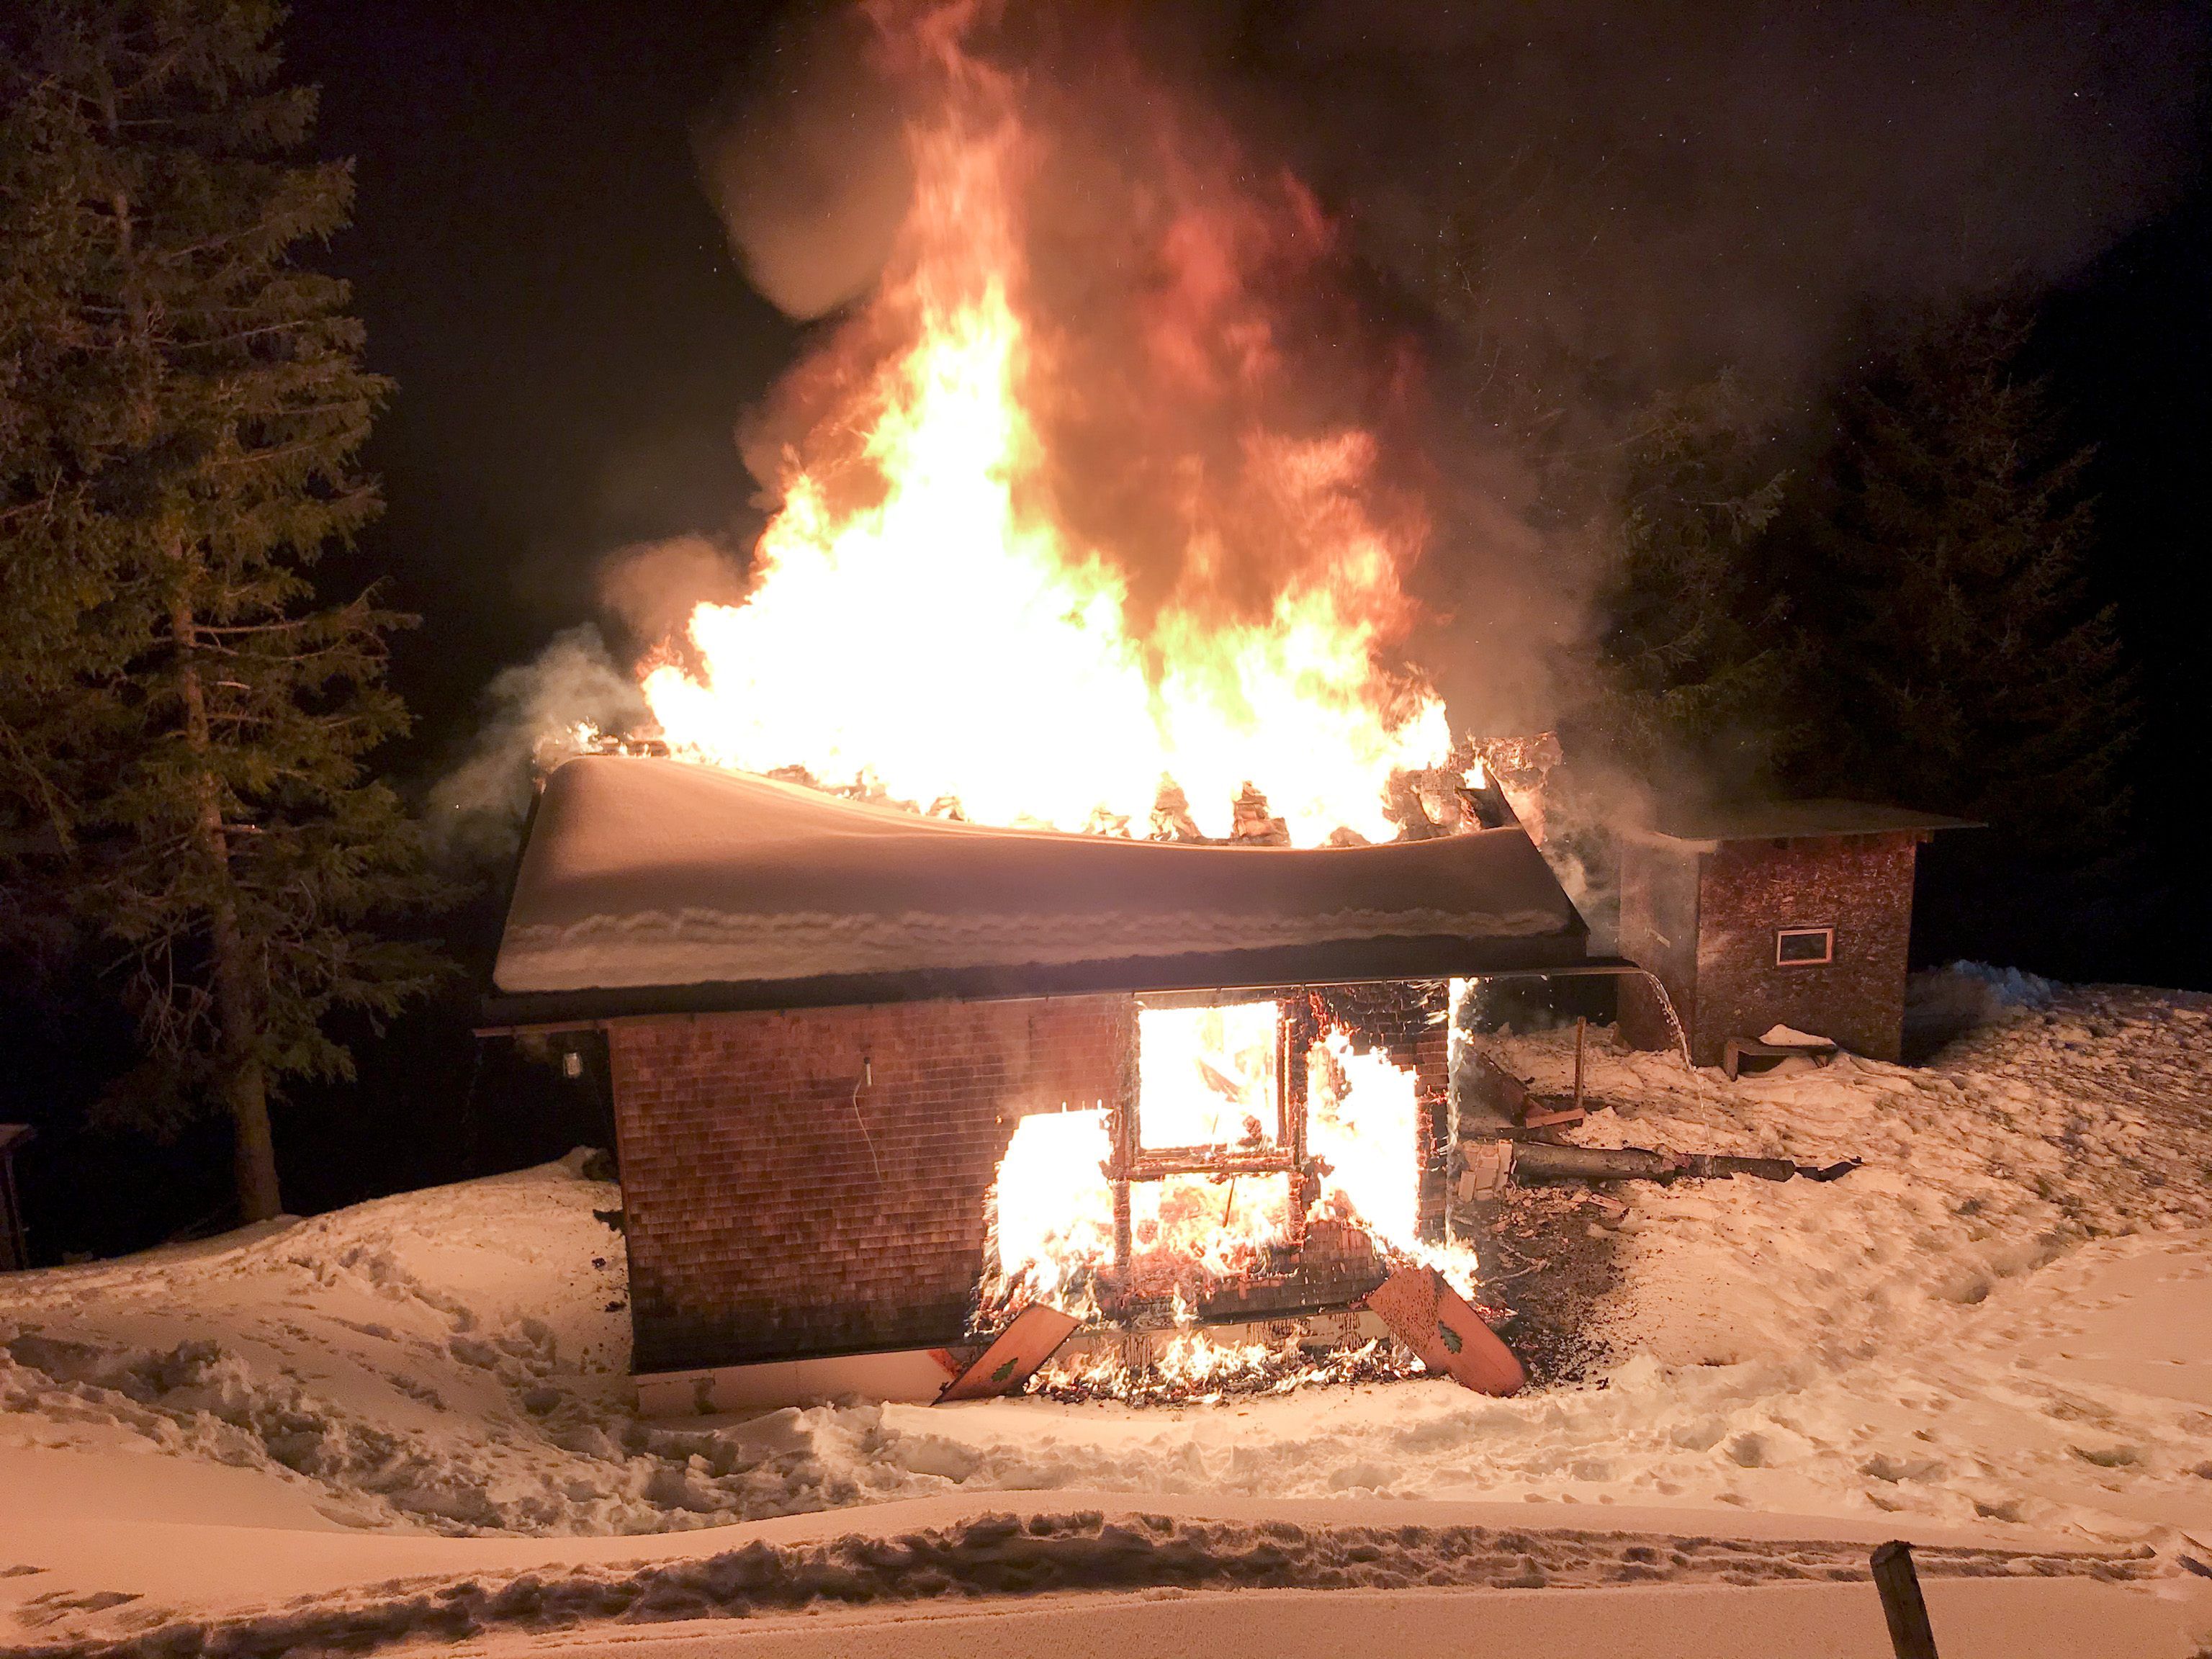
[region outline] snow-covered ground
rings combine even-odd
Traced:
[[[622,1239],[599,1220],[618,1195],[572,1161],[137,1257],[0,1279],[0,1644],[168,1640],[182,1620],[286,1594],[382,1625],[298,1628],[302,1642],[543,1626],[552,1613],[497,1609],[495,1575],[557,1562],[576,1579],[573,1612],[673,1617],[759,1603],[758,1582],[902,1584],[833,1598],[905,1607],[927,1595],[1066,1586],[1133,1554],[1153,1564],[1125,1592],[1261,1595],[1263,1586],[1336,1582],[1351,1593],[1534,1595],[1534,1588],[1650,1580],[1678,1599],[1793,1579],[1802,1606],[1821,1576],[1862,1570],[1864,1541],[1894,1534],[1998,1551],[2007,1588],[2078,1601],[2088,1624],[2112,1652],[2190,1652],[2212,1624],[2183,1559],[2211,1559],[2212,1462],[2212,1001],[2112,988],[2057,992],[1959,975],[1920,987],[1982,1021],[1924,1070],[1854,1061],[1730,1085],[1664,1057],[1594,1047],[1587,1141],[1867,1161],[1838,1183],[1720,1182],[1624,1188],[1620,1286],[1603,1311],[1611,1359],[1594,1384],[1492,1401],[1434,1381],[1345,1388],[1168,1410],[1013,1401],[937,1408],[830,1404],[751,1419],[642,1424],[629,1412]],[[854,1528],[895,1539],[811,1564],[794,1556],[700,1580],[731,1549],[830,1549]],[[1508,1062],[1549,1084],[1571,1066],[1570,1035],[1508,1038]],[[1778,1534],[1813,1543],[1720,1563],[1671,1539]],[[407,1592],[436,1616],[407,1620],[362,1584],[468,1577],[469,1592]],[[1171,1549],[1121,1538],[1115,1507],[1173,1511]],[[1028,1518],[978,1541],[965,1530],[994,1505]],[[735,1524],[738,1530],[652,1540],[628,1535]],[[1048,1619],[1028,1640],[1066,1651]],[[854,1626],[821,1652],[880,1638]],[[1125,1607],[1133,1651],[1149,1613]],[[1943,1598],[1995,1593],[1940,1580]],[[1856,1628],[1820,1613],[1807,1634]]]

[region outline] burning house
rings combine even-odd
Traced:
[[[641,1394],[650,1404],[751,1403],[846,1389],[927,1400],[1018,1308],[1043,1301],[1114,1332],[1206,1326],[1344,1343],[1370,1334],[1352,1305],[1442,1242],[1449,1133],[1448,985],[1455,977],[1586,968],[1584,925],[1525,834],[1510,825],[1379,846],[1304,848],[1185,844],[977,826],[837,798],[795,785],[668,760],[587,755],[553,771],[532,824],[499,955],[489,1013],[507,1030],[604,1033],[614,1096]]]
[[[872,8],[878,72],[896,88],[907,200],[873,288],[821,331],[749,429],[746,454],[774,505],[731,604],[665,595],[686,619],[637,665],[656,754],[586,753],[551,770],[528,832],[495,972],[489,1029],[605,1047],[622,1176],[640,1390],[652,1407],[748,1404],[844,1391],[917,1399],[1012,1377],[1068,1335],[1122,1349],[1200,1327],[1246,1346],[1362,1344],[1387,1328],[1423,1365],[1506,1392],[1521,1368],[1451,1286],[1448,1189],[1467,1175],[1450,1097],[1452,983],[1486,975],[1637,970],[1588,958],[1584,924],[1514,812],[1556,750],[1523,744],[1484,769],[1409,653],[1425,614],[1409,580],[1437,523],[1421,381],[1402,343],[1372,342],[1329,219],[1295,176],[1253,164],[1217,122],[1150,96],[1104,109],[996,65],[971,46],[972,7]]]

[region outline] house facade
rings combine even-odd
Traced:
[[[960,1352],[995,1295],[1032,1292],[1047,1277],[1100,1321],[1271,1321],[1346,1307],[1385,1277],[1375,1224],[1431,1237],[1442,1224],[1449,1142],[1449,986],[1455,977],[1588,969],[1584,925],[1526,835],[1510,826],[1384,847],[1312,849],[1158,843],[962,825],[672,760],[591,755],[553,772],[531,825],[486,1012],[493,1030],[604,1034],[617,1123],[638,1374],[700,1385],[732,1370]],[[1370,1156],[1376,1135],[1391,1148],[1378,1199]],[[1200,1258],[1231,1240],[1234,1270]],[[1336,1200],[1363,1178],[1358,1206]]]

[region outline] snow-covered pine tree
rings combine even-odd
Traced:
[[[2136,726],[2113,612],[2085,599],[2084,562],[2092,538],[2091,509],[2080,488],[2087,453],[2060,444],[2045,386],[2018,370],[2028,326],[2012,308],[1984,307],[1922,330],[1845,399],[1826,479],[1829,499],[1799,550],[1800,634],[1806,687],[1824,735],[1799,763],[1803,782],[1823,792],[1881,795],[1907,805],[1985,820],[2006,835],[2063,857],[2106,845],[2127,805],[2116,770]]]
[[[344,1075],[350,1059],[324,1028],[335,1009],[389,1014],[438,971],[434,955],[370,931],[377,913],[427,895],[419,847],[398,799],[365,768],[370,751],[405,726],[404,709],[383,682],[387,632],[408,620],[363,598],[322,606],[307,573],[322,547],[372,518],[379,498],[356,459],[387,386],[364,370],[345,284],[297,261],[348,221],[350,168],[296,159],[315,114],[313,89],[278,82],[277,6],[268,0],[21,0],[0,22],[0,208],[9,251],[0,270],[0,326],[12,354],[0,372],[0,553],[9,569],[0,658],[33,662],[35,685],[3,703],[15,881],[58,884],[117,957],[146,1046],[121,1109],[156,1121],[218,1103],[234,1123],[239,1209],[250,1220],[280,1211],[268,1093],[286,1075]]]

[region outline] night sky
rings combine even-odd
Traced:
[[[807,339],[747,283],[696,173],[690,125],[740,75],[771,67],[780,7],[300,0],[285,34],[289,72],[323,88],[317,150],[357,161],[356,222],[326,256],[353,283],[373,366],[398,384],[368,451],[389,503],[382,521],[323,567],[332,594],[374,580],[423,624],[398,642],[393,678],[419,722],[389,763],[419,796],[471,744],[495,672],[532,659],[558,631],[594,619],[600,562],[623,546],[703,529],[744,542],[761,518],[732,434]],[[2040,969],[2212,989],[2212,905],[2195,804],[2212,703],[2203,665],[2212,475],[2212,203],[2204,179],[2203,15],[2160,9],[2158,24],[2097,70],[2094,166],[2034,155],[2049,127],[2033,106],[1991,108],[1991,156],[1950,155],[1831,100],[1805,127],[1808,184],[1793,192],[1786,144],[1738,198],[1683,198],[1678,228],[1711,234],[1698,258],[1745,284],[1713,314],[1677,315],[1626,285],[1583,297],[1651,361],[1729,343],[1808,374],[1835,348],[1822,331],[1850,309],[1850,191],[1923,152],[1957,175],[1955,222],[1942,222],[1947,173],[1913,207],[1912,237],[1858,248],[1872,289],[1929,300],[1960,276],[1918,256],[1994,222],[1990,254],[2054,285],[2035,346],[2078,439],[2094,444],[2103,539],[2093,580],[2118,605],[2148,714],[2134,769],[2137,910]],[[1315,26],[1316,7],[1141,8],[1170,76],[1218,88],[1220,106],[1313,177],[1328,208],[1386,221],[1480,175],[1485,151],[1439,139],[1482,118],[1464,66],[1468,41],[1427,21],[1381,43]],[[590,1103],[521,1125],[506,1118],[466,1032],[498,918],[490,891],[445,926],[474,977],[386,1043],[363,1046],[362,1088],[302,1091],[277,1124],[289,1202],[303,1210],[525,1157],[556,1155],[593,1128]],[[1528,142],[1583,144],[1604,112],[1633,112],[1644,157],[1589,162],[1590,196],[1640,190],[1637,166],[1668,167],[1668,120],[1715,106],[1699,76],[1734,49],[1733,20],[1762,8],[1702,8],[1676,61],[1652,63],[1648,41],[1547,58],[1556,125]],[[1866,6],[1875,25],[1774,47],[1775,82],[1753,80],[1729,57],[1734,128],[1790,111],[1790,74],[1820,79],[1850,58],[1849,99],[1913,81],[1905,45],[1885,61],[1883,29],[1935,9]],[[220,1197],[220,1157],[198,1180],[189,1146],[161,1166],[178,1217]],[[1614,270],[1668,270],[1687,234],[1638,258],[1634,212],[1618,212]],[[2130,8],[2050,9],[2126,44]],[[1593,35],[1641,9],[1584,5]],[[1486,10],[1445,6],[1407,10],[1425,21]],[[1770,262],[1764,226],[1799,264]],[[1791,198],[1820,195],[1829,222]],[[88,1220],[83,1243],[115,1242]]]
[[[298,7],[288,34],[290,67],[324,88],[319,148],[357,163],[356,224],[332,250],[369,330],[371,362],[401,387],[368,454],[385,480],[388,512],[332,579],[388,580],[395,601],[424,617],[421,630],[399,642],[396,680],[419,715],[419,736],[402,761],[421,772],[466,738],[473,704],[498,666],[532,658],[552,633],[592,617],[597,561],[625,544],[725,524],[745,514],[752,490],[731,437],[739,418],[793,357],[798,333],[744,282],[694,171],[686,122],[758,45],[763,9],[313,3]]]

